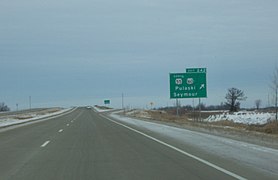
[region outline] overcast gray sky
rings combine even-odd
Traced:
[[[54,106],[90,105],[101,104],[104,99],[111,99],[112,107],[121,107],[121,93],[125,94],[125,104],[134,107],[146,107],[150,102],[154,102],[157,107],[161,106],[172,105],[175,100],[170,100],[169,89],[169,73],[184,72],[187,67],[207,67],[208,98],[202,100],[206,105],[223,103],[228,88],[235,87],[244,90],[248,98],[242,105],[248,107],[254,106],[254,99],[261,99],[266,106],[268,102],[268,96],[271,92],[269,86],[274,68],[278,62],[278,0],[272,0],[156,0],[58,0],[0,0],[0,83],[0,99],[14,109],[17,102],[20,108],[28,107],[28,100],[31,95],[33,107]],[[181,104],[191,104],[193,100],[185,99]]]

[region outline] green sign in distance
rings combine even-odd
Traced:
[[[170,74],[170,97],[171,99],[188,98],[203,98],[207,97],[207,90],[206,75],[206,71],[201,73],[197,72],[191,73],[174,73]]]
[[[104,103],[105,105],[110,104],[110,100],[104,100]]]

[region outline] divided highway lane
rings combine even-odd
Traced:
[[[80,179],[84,180],[88,179],[141,179],[223,179],[235,179],[235,178],[193,158],[185,155],[132,130],[111,121],[99,115],[90,109],[83,108],[79,108],[71,113],[61,117],[35,124],[18,128],[0,133],[0,169],[1,179],[22,180],[60,179],[73,180]],[[239,175],[236,179],[242,179]]]
[[[24,124],[24,126],[20,126],[13,129],[9,128],[1,129],[0,134],[0,173],[1,179],[13,179],[14,174],[15,175],[28,164],[30,160],[34,158],[39,153],[41,153],[41,145],[50,139],[55,139],[59,135],[58,132],[59,128],[64,127],[68,120],[77,118],[80,112],[76,110],[73,112],[62,116],[44,121],[29,124]],[[21,179],[25,179],[23,176]]]

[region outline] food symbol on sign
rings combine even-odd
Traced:
[[[182,83],[182,79],[176,79],[176,81],[175,81],[177,85],[181,85]]]
[[[194,83],[194,79],[192,78],[188,78],[187,80],[187,84],[191,85],[192,84]]]

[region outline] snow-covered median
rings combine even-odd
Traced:
[[[0,128],[18,124],[27,123],[25,122],[33,121],[49,117],[61,114],[71,110],[73,108],[68,108],[70,109],[61,109],[54,112],[52,111],[47,112],[47,111],[43,113],[39,111],[37,112],[26,113],[18,115],[11,115],[3,117],[0,118]]]
[[[256,112],[240,111],[241,112],[237,112],[230,114],[226,112],[222,114],[216,115],[212,115],[208,117],[205,121],[210,122],[214,122],[226,120],[231,121],[235,123],[241,123],[250,125],[253,124],[262,125],[272,121],[275,119],[275,114],[273,113],[260,113]]]

